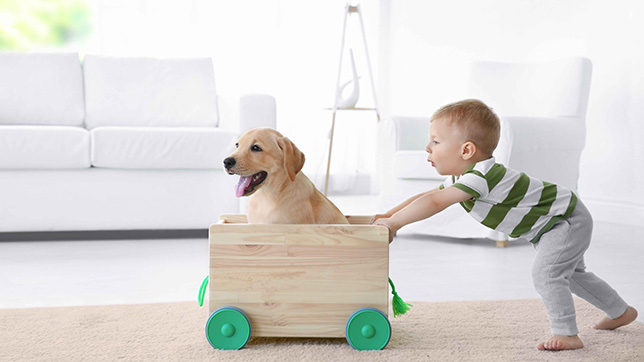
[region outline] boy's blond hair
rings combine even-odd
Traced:
[[[491,156],[498,144],[500,136],[500,122],[498,116],[486,105],[482,101],[475,99],[467,99],[446,105],[437,110],[432,116],[430,122],[438,119],[442,119],[448,122],[448,125],[457,127],[463,136],[465,141],[471,141],[486,155]]]

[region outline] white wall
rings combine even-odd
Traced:
[[[644,137],[644,48],[642,38],[644,31],[644,7],[635,0],[606,1],[594,0],[458,0],[454,1],[382,0],[389,12],[388,26],[390,38],[382,40],[391,47],[380,60],[386,72],[383,78],[387,96],[382,103],[387,114],[429,115],[442,105],[464,97],[469,62],[476,60],[513,61],[522,62],[554,59],[567,56],[583,56],[593,61],[593,75],[587,119],[587,144],[582,156],[579,193],[597,219],[641,224],[644,218],[644,148],[641,141]]]

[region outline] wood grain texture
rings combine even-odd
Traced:
[[[245,215],[222,215],[219,223],[210,226],[210,313],[222,307],[233,306],[243,310],[250,319],[253,336],[290,337],[344,337],[347,319],[357,310],[367,307],[375,308],[386,313],[388,309],[388,232],[385,227],[368,225],[371,216],[349,217],[350,225],[282,225],[246,224]]]

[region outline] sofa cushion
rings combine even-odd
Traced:
[[[194,127],[217,126],[218,118],[213,64],[210,58],[189,59],[119,58],[87,55],[84,60],[84,72],[86,112],[86,124],[89,129],[101,126],[167,126]]]
[[[231,132],[211,127],[204,128],[196,127],[98,127],[90,130],[91,140],[91,162],[94,167],[142,169],[223,169],[223,159],[233,150],[237,135]]]
[[[40,54],[36,53],[12,53],[0,52],[0,124],[9,125],[47,125],[82,126],[84,118],[83,81],[80,61],[77,53]]]
[[[83,128],[64,126],[0,126],[0,168],[5,169],[74,169],[90,167],[90,159],[89,132]]]
[[[394,154],[393,167],[394,168],[393,173],[395,177],[407,179],[422,179],[443,180],[447,177],[439,174],[436,170],[427,160],[427,152],[423,151],[413,151],[405,150],[403,151],[398,151]]]

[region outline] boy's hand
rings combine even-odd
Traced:
[[[386,226],[389,230],[389,242],[390,244],[393,240],[394,236],[398,229],[391,221],[391,219],[386,217],[385,217],[377,219],[374,223],[376,225],[382,225]]]
[[[383,218],[388,218],[392,216],[388,214],[377,214],[373,216],[370,221],[370,224],[374,224],[376,220]]]

